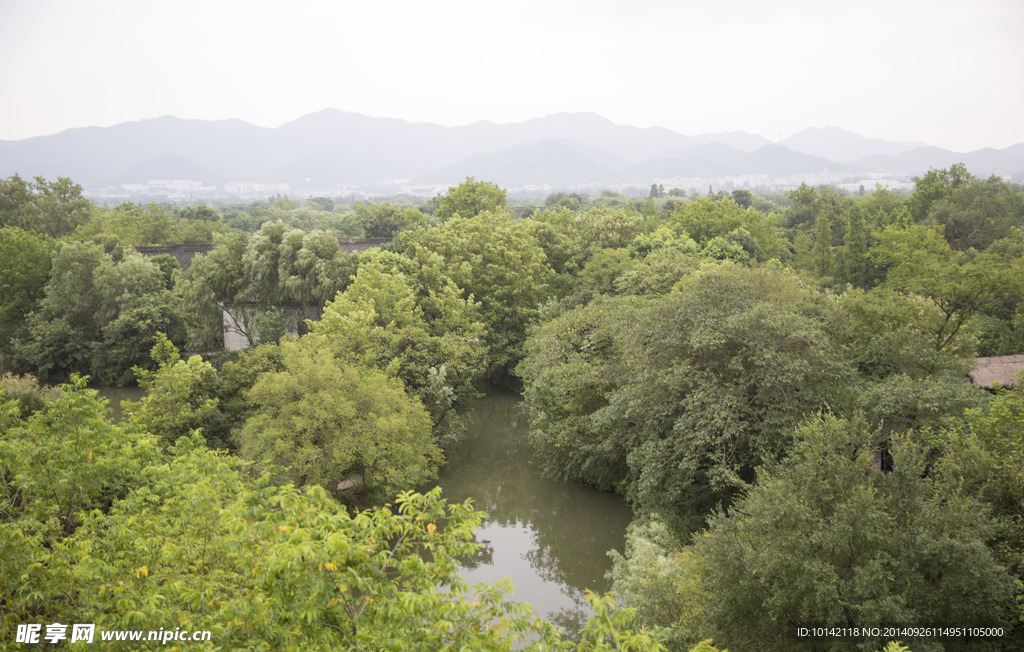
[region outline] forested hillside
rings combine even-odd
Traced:
[[[0,180],[0,618],[0,640],[7,644],[25,623],[90,622],[111,629],[144,629],[155,621],[213,633],[187,649],[506,650],[715,650],[854,650],[954,650],[1015,650],[1024,639],[1024,388],[980,388],[967,378],[976,357],[1024,354],[1024,188],[953,167],[924,173],[906,196],[881,188],[850,196],[826,185],[767,195],[744,190],[694,195],[653,185],[647,198],[559,193],[515,216],[501,187],[473,178],[424,204],[401,197],[371,203],[324,197],[222,205],[93,205],[70,179]],[[552,475],[623,495],[636,513],[624,554],[612,553],[614,598],[593,596],[596,616],[575,641],[507,597],[509,587],[466,587],[456,573],[482,515],[433,493],[418,493],[459,443],[470,402],[489,384],[521,391],[530,410],[530,437],[538,462]],[[115,424],[85,379],[104,385],[140,384],[147,392]],[[144,256],[137,247],[188,242],[211,245],[186,266],[170,255]],[[343,244],[360,237],[391,239],[381,246],[349,254]],[[244,351],[224,351],[225,323],[246,340]],[[813,627],[858,628],[844,636],[801,635]],[[981,629],[914,635],[901,627]]]

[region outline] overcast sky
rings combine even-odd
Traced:
[[[162,115],[208,119],[238,118],[270,128],[327,107],[378,116],[459,126],[484,119],[504,124],[560,112],[593,111],[619,124],[666,127],[687,135],[742,130],[778,140],[808,127],[838,126],[868,137],[918,141],[959,151],[1024,143],[1024,3],[1020,0],[861,0],[838,3],[825,0],[575,1],[329,1],[0,0],[0,139],[20,139],[83,126],[108,125]]]

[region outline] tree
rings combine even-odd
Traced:
[[[1024,581],[1024,474],[1020,473],[1024,465],[1024,430],[1021,425],[1024,421],[1024,386],[1019,384],[1015,388],[997,390],[993,399],[980,406],[964,411],[963,428],[951,428],[948,435],[952,444],[944,447],[946,455],[959,453],[958,447],[968,447],[970,454],[958,456],[956,463],[963,468],[973,495],[990,506],[994,515],[999,518],[1002,526],[991,545],[992,550],[1018,580]]]
[[[179,438],[199,431],[211,447],[223,449],[231,447],[230,424],[220,407],[221,380],[215,368],[197,355],[182,360],[173,344],[162,334],[157,336],[151,355],[156,371],[149,371],[136,367],[134,371],[145,394],[139,401],[122,404],[122,409],[139,429],[154,435],[164,446],[172,446]]]
[[[13,345],[15,355],[23,366],[33,370],[42,378],[67,377],[70,373],[92,374],[97,381],[108,384],[126,384],[133,380],[131,369],[135,366],[148,367],[152,338],[158,333],[165,333],[180,345],[184,340],[184,328],[180,304],[173,290],[167,289],[167,278],[161,269],[139,254],[130,253],[117,262],[94,244],[74,243],[63,247],[54,254],[52,271],[39,307],[27,317],[27,336]]]
[[[585,303],[598,294],[616,294],[616,283],[619,278],[635,266],[635,262],[630,258],[628,249],[613,249],[609,248],[596,251],[585,264],[578,277],[578,285],[576,293],[580,301]]]
[[[134,380],[133,367],[149,368],[151,361],[149,355],[155,337],[159,334],[164,335],[180,346],[185,343],[185,330],[181,304],[178,295],[168,287],[166,274],[154,262],[137,253],[129,253],[117,264],[103,264],[94,273],[94,282],[103,300],[102,309],[108,322],[102,327],[102,346],[97,347],[92,361],[92,373],[99,382],[106,384],[126,385]]]
[[[375,368],[401,379],[407,392],[420,399],[429,412],[434,432],[440,442],[451,443],[459,433],[462,425],[459,415],[465,414],[477,393],[474,384],[484,373],[487,347],[481,342],[485,327],[479,320],[479,304],[461,296],[462,292],[442,271],[440,258],[423,256],[422,263],[387,251],[374,251],[363,255],[360,267],[351,284],[327,305],[322,319],[312,325],[312,332],[307,337],[315,346],[328,348],[340,359],[361,367]]]
[[[401,241],[406,256],[417,261],[437,256],[442,263],[443,272],[464,292],[464,296],[480,302],[480,317],[486,329],[484,339],[489,351],[489,373],[492,379],[502,378],[522,357],[522,346],[529,328],[537,319],[539,306],[549,297],[553,273],[547,264],[544,252],[534,238],[526,221],[515,221],[509,212],[489,213],[485,212],[470,218],[449,221],[437,226],[403,233]]]
[[[44,288],[49,275],[51,263],[51,252],[58,245],[49,238],[15,227],[2,227],[0,231],[0,259],[5,262],[0,267],[0,288],[4,288],[0,296],[0,357],[10,360],[10,340],[17,335],[25,336],[25,318],[37,305],[44,295]]]
[[[28,336],[13,344],[13,352],[21,364],[43,379],[61,376],[67,377],[71,372],[89,373],[95,343],[102,339],[102,328],[110,320],[102,308],[104,301],[94,283],[94,275],[103,263],[112,264],[108,256],[97,245],[74,243],[58,250],[53,256],[51,273],[38,308],[27,317]]]
[[[755,199],[753,194],[748,190],[742,189],[739,189],[732,191],[731,196],[734,202],[739,206],[744,209],[753,207],[754,201]]]
[[[1016,277],[1021,270],[996,256],[991,255],[957,252],[951,249],[938,229],[919,225],[913,225],[906,228],[892,226],[879,233],[879,244],[872,251],[876,261],[888,268],[885,285],[890,288],[924,297],[938,309],[940,315],[928,328],[934,336],[934,348],[939,351],[951,344],[976,312],[995,301],[1008,290],[1007,279]]]
[[[62,176],[51,182],[38,176],[30,184],[15,175],[5,180],[0,180],[0,226],[15,226],[57,238],[67,235],[89,219],[92,203],[83,197],[81,186]]]
[[[710,628],[705,609],[710,597],[705,594],[699,559],[692,549],[681,545],[661,520],[655,515],[646,520],[635,521],[627,531],[624,555],[613,549],[608,554],[614,564],[607,576],[612,582],[612,591],[617,595],[622,606],[635,609],[638,622],[652,630],[653,637],[672,651],[682,651],[701,640]]]
[[[940,311],[923,297],[903,295],[883,286],[866,291],[851,289],[840,296],[834,305],[836,311],[822,316],[831,325],[830,334],[846,359],[856,366],[860,380],[856,393],[856,402],[870,425],[883,428],[883,432],[942,428],[950,418],[959,418],[965,408],[976,406],[983,396],[963,380],[969,368],[965,363],[974,350],[975,340],[962,332],[941,350],[936,350],[930,331],[933,325],[943,319]]]
[[[905,624],[957,622],[1012,627],[1014,608],[1012,580],[986,545],[996,528],[983,506],[964,492],[953,468],[928,468],[928,450],[906,437],[895,437],[892,442],[893,470],[881,471],[873,465],[879,435],[859,419],[843,420],[828,415],[810,420],[797,431],[797,443],[789,457],[780,463],[769,463],[759,471],[757,484],[728,511],[711,517],[708,530],[698,535],[693,549],[701,559],[710,618],[721,639],[732,646],[765,650],[851,650],[865,642],[880,646],[885,640],[810,640],[797,637],[797,626],[853,627],[882,623]],[[966,643],[942,639],[944,650],[998,649],[999,642],[973,641]]]
[[[943,227],[945,238],[954,250],[965,251],[971,248],[983,250],[995,241],[1008,235],[1013,228],[1021,226],[1022,211],[1015,209],[1011,201],[1010,187],[995,176],[983,181],[972,177],[954,188],[945,196],[930,203],[927,220]]]
[[[957,163],[946,169],[931,169],[921,177],[914,177],[915,185],[915,190],[909,201],[909,208],[912,220],[916,223],[921,223],[925,221],[934,203],[951,195],[953,191],[967,183],[974,178],[963,163]]]
[[[801,279],[777,267],[748,268],[728,263],[708,264],[678,281],[670,293],[658,296],[623,297],[570,311],[535,330],[527,346],[528,355],[519,368],[531,414],[531,439],[550,472],[607,488],[618,488],[640,511],[661,513],[675,527],[695,527],[712,504],[726,499],[753,479],[753,469],[764,460],[785,453],[795,424],[827,403],[846,405],[853,374],[817,321],[794,307],[811,298]]]
[[[844,232],[843,249],[843,281],[862,288],[867,279],[868,267],[868,255],[867,234],[862,213],[858,206],[853,206],[847,214],[847,224]]]
[[[644,218],[634,207],[611,207],[600,205],[574,215],[572,223],[573,238],[575,247],[574,260],[576,266],[579,270],[595,252],[604,249],[624,249],[644,230]]]
[[[464,218],[473,217],[483,212],[492,212],[501,211],[507,208],[506,192],[495,184],[488,182],[478,182],[472,177],[468,177],[460,186],[450,187],[445,195],[441,197],[435,216],[442,221],[457,215]]]
[[[85,512],[99,508],[108,508],[116,498],[124,496],[135,481],[141,469],[156,458],[152,439],[135,435],[106,421],[106,406],[95,390],[86,389],[85,379],[75,376],[70,384],[61,385],[61,391],[50,396],[45,408],[30,415],[23,421],[0,431],[0,524],[8,528],[13,524],[41,537],[41,541],[52,542],[69,534],[77,528]],[[8,408],[10,399],[4,390],[0,398]]]
[[[376,202],[368,205],[361,203],[356,206],[356,218],[361,220],[366,237],[373,238],[392,238],[400,231],[414,224],[425,222],[425,216],[414,208],[403,208],[389,202]]]
[[[827,212],[822,212],[816,217],[814,228],[814,236],[812,253],[813,271],[819,277],[831,277],[835,266],[834,255],[832,249],[832,239],[833,235],[831,221]]]
[[[144,207],[127,201],[112,209],[104,208],[96,208],[90,221],[81,225],[75,230],[74,237],[79,240],[96,242],[107,247],[134,247],[146,245],[171,244],[182,241],[177,222],[167,208],[154,204]]]
[[[268,466],[275,476],[301,485],[318,484],[333,487],[354,474],[360,474],[368,487],[387,497],[420,485],[434,475],[442,458],[441,452],[431,436],[429,415],[419,402],[407,396],[400,382],[374,369],[359,369],[335,358],[330,351],[317,348],[306,342],[285,342],[281,347],[284,371],[263,374],[246,396],[258,408],[239,433],[240,451],[244,457]]]
[[[612,490],[626,475],[626,444],[595,427],[591,416],[606,405],[620,375],[623,335],[633,326],[643,304],[634,297],[599,297],[594,301],[537,325],[526,342],[524,359],[515,370],[524,381],[524,394],[529,410],[531,442],[540,453],[539,458],[546,469],[566,479]]]
[[[762,261],[780,257],[786,251],[786,246],[773,217],[752,208],[743,209],[730,198],[716,200],[705,197],[680,206],[672,214],[670,224],[677,232],[686,234],[703,247],[716,237],[726,238],[739,231],[744,231],[756,246],[744,247],[753,258]]]

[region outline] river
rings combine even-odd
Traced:
[[[478,400],[470,412],[467,436],[440,472],[439,482],[444,496],[452,502],[473,498],[475,508],[488,514],[475,536],[483,546],[480,554],[467,562],[461,576],[470,582],[492,583],[506,576],[517,586],[512,598],[532,604],[540,615],[571,632],[578,631],[592,614],[582,592],[586,589],[605,593],[610,587],[604,576],[611,566],[606,552],[612,548],[623,551],[625,531],[634,515],[619,496],[544,477],[531,461],[534,454],[528,442],[527,412],[519,395],[493,392]]]

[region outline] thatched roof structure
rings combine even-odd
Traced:
[[[1011,356],[987,357],[974,359],[975,368],[969,375],[974,384],[982,387],[989,388],[995,383],[1003,387],[1012,388],[1017,386],[1017,373],[1024,373],[1024,355],[1013,355]]]

